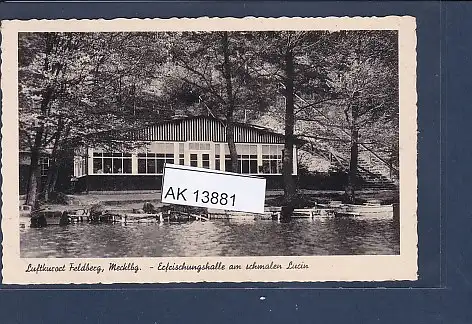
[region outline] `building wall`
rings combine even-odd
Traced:
[[[78,190],[148,190],[160,188],[161,178],[165,164],[187,165],[216,170],[231,171],[231,165],[229,151],[226,141],[226,126],[223,122],[209,117],[202,116],[175,120],[164,122],[141,129],[137,129],[121,132],[114,132],[101,135],[102,147],[91,147],[78,150],[74,159],[74,175],[78,180],[76,186]],[[240,173],[267,176],[272,179],[281,177],[284,139],[283,135],[271,132],[262,127],[245,124],[236,124],[234,134],[238,155]],[[297,151],[295,147],[293,154],[293,174],[297,175]],[[114,145],[106,145],[107,140]],[[132,149],[129,147],[140,146]]]
[[[198,141],[205,141],[226,142],[226,126],[223,122],[216,119],[204,116],[194,117],[168,121],[141,129],[136,129],[109,135],[115,139],[147,141],[164,141],[175,142]],[[241,143],[266,143],[281,144],[285,141],[283,135],[272,132],[262,127],[254,125],[236,123],[234,126],[234,141]]]
[[[230,157],[227,143],[203,142],[152,142],[146,146],[130,152],[111,152],[103,148],[89,148],[86,156],[75,156],[74,161],[74,176],[78,178],[88,175],[104,176],[109,175],[122,175],[127,176],[143,174],[152,174],[157,175],[162,174],[165,163],[201,167],[215,170],[230,171]],[[273,174],[280,175],[282,171],[283,144],[237,143],[238,158],[240,162],[240,173],[247,174]],[[293,155],[293,174],[297,175],[297,155],[295,147]]]
[[[113,175],[103,176],[91,175],[93,176],[82,177],[78,179],[76,186],[76,192],[97,191],[121,191],[144,190],[160,190],[162,186],[162,175],[136,175],[131,177],[122,175]],[[283,188],[283,178],[279,175],[265,175],[266,180],[266,189],[279,189]]]

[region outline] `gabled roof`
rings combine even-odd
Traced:
[[[180,117],[159,121],[138,129],[131,128],[127,130],[115,130],[93,134],[94,140],[125,140],[148,141],[205,141],[226,142],[226,121],[208,116],[193,116],[189,117]],[[234,132],[235,142],[240,143],[284,143],[284,135],[275,132],[267,128],[246,123],[234,122]]]

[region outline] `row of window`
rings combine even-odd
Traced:
[[[93,157],[93,174],[109,173],[116,174],[128,173],[132,173],[132,157],[131,153],[114,153],[94,152]]]
[[[253,144],[237,144],[238,160],[238,172],[248,174],[280,174],[282,171],[282,145],[261,145],[261,153],[262,165],[258,165],[257,145]],[[107,173],[112,174],[132,174],[132,155],[128,153],[93,152],[93,174]],[[159,174],[163,173],[165,163],[174,164],[175,160],[173,151],[168,143],[160,153],[153,152],[137,153],[137,174]],[[205,152],[210,150],[209,143],[194,143],[188,146],[192,148],[188,154],[189,162],[189,166],[201,167],[209,169],[211,157],[210,152]],[[221,159],[224,158],[223,164],[226,171],[232,170],[228,144],[215,144],[215,152],[213,164],[216,170],[221,170]],[[185,165],[185,157],[182,143],[179,143],[178,164]],[[223,150],[225,156],[220,156]],[[222,151],[220,145],[223,145]]]

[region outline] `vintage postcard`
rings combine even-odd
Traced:
[[[2,188],[3,284],[240,282],[376,281],[417,279],[417,162],[416,27],[415,17],[390,17],[141,19],[3,21],[1,26],[2,154]]]

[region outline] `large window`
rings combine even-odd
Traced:
[[[262,165],[259,169],[259,173],[270,174],[278,174],[282,173],[282,155],[283,145],[272,144],[270,145],[262,144]]]
[[[238,167],[241,173],[248,174],[258,174],[257,161],[257,145],[247,144],[240,144],[237,146],[238,158]]]
[[[238,155],[238,172],[246,174],[258,174],[257,159],[257,144],[236,144],[236,148]],[[227,144],[225,144],[225,170],[230,172],[232,168],[231,163],[231,158],[229,152],[229,148]]]
[[[198,165],[198,155],[196,154],[190,154],[190,166],[197,167]]]
[[[149,148],[148,152],[142,153],[138,153],[138,174],[162,174],[164,169],[164,163],[173,164],[174,162],[174,143],[155,143]]]
[[[108,174],[128,174],[132,173],[131,160],[131,153],[93,152],[93,174],[101,174],[103,173]]]
[[[166,153],[151,153],[138,153],[138,173],[147,174],[158,174],[163,173],[165,163],[172,164],[174,163],[174,154]]]
[[[202,167],[208,169],[210,168],[210,154],[204,153],[202,155]]]

